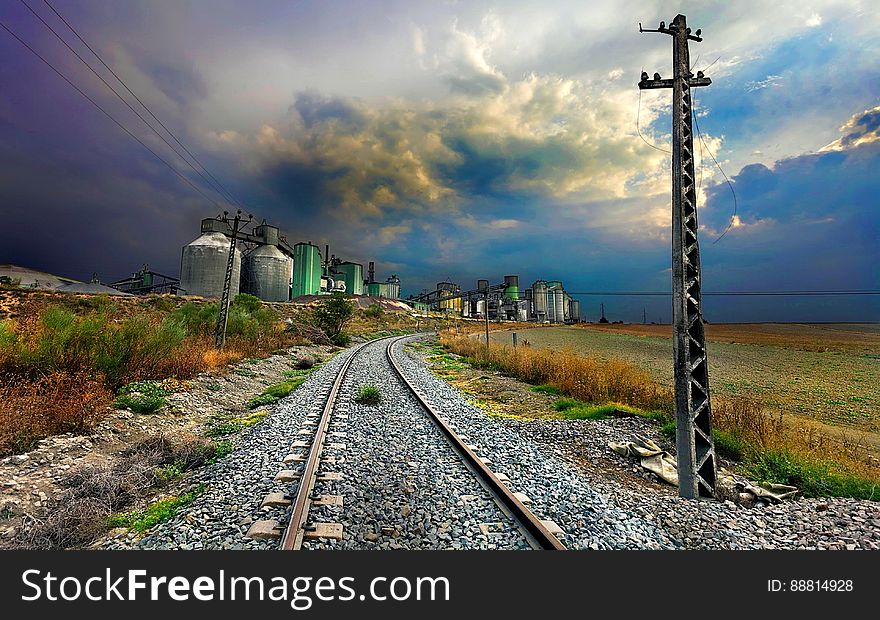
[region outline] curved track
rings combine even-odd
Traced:
[[[330,523],[310,523],[309,514],[312,507],[334,502],[341,504],[342,497],[315,494],[316,483],[322,479],[318,469],[322,462],[337,462],[332,458],[324,458],[323,454],[332,420],[341,423],[347,416],[338,414],[337,405],[347,373],[360,354],[368,347],[380,341],[369,341],[352,350],[335,377],[320,415],[312,414],[313,420],[306,419],[306,425],[316,424],[310,443],[295,442],[294,447],[308,447],[307,455],[290,454],[290,462],[303,462],[302,471],[285,470],[291,481],[299,478],[295,496],[284,495],[282,502],[290,502],[289,518],[283,528],[279,548],[286,550],[301,550],[306,539],[342,537],[342,525]],[[408,336],[386,338],[385,356],[394,374],[386,379],[399,383],[417,401],[425,416],[439,431],[467,469],[487,492],[504,515],[511,520],[530,546],[535,549],[560,550],[565,548],[548,527],[548,522],[543,522],[529,510],[433,407],[420,392],[412,380],[405,375],[395,356],[394,347]],[[283,526],[276,524],[272,526],[276,531]]]

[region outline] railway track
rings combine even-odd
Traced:
[[[407,336],[386,338],[362,344],[353,350],[337,372],[320,413],[314,412],[307,414],[303,428],[291,447],[291,452],[284,460],[287,465],[301,462],[302,468],[281,470],[275,480],[289,485],[290,493],[272,493],[263,500],[263,506],[289,506],[286,519],[257,521],[250,528],[248,536],[254,538],[279,538],[281,550],[299,550],[307,540],[342,540],[344,533],[342,523],[310,520],[310,512],[324,506],[342,506],[343,496],[315,493],[316,484],[323,481],[339,481],[345,475],[339,472],[321,472],[321,465],[343,463],[344,458],[327,455],[328,447],[343,453],[346,445],[333,439],[345,438],[344,431],[332,431],[331,428],[342,428],[348,421],[347,412],[340,406],[347,374],[351,368],[365,352],[384,343],[384,356],[391,370],[390,375],[382,378],[389,384],[394,382],[401,386],[419,405],[412,415],[425,417],[436,428],[464,466],[491,498],[500,511],[521,535],[529,547],[536,549],[558,550],[565,549],[556,534],[561,532],[553,522],[539,519],[507,485],[508,481],[493,472],[477,452],[433,406],[404,372],[395,356],[395,346]],[[304,441],[300,438],[309,434],[310,440]]]

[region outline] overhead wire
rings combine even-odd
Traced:
[[[85,40],[68,20],[47,0],[42,0],[52,11],[70,30],[77,38],[81,42],[140,105],[171,137],[214,182],[224,196],[244,209],[244,206],[211,172],[191,151],[177,136],[174,132],[165,125],[141,99],[112,68],[92,46]]]
[[[671,151],[662,148],[649,142],[643,135],[640,129],[640,113],[641,105],[642,89],[639,89],[639,93],[637,113],[637,132],[642,141],[650,147],[654,149],[667,154],[671,154]],[[642,72],[645,70],[642,68]]]
[[[696,99],[692,91],[691,93],[692,103],[692,117],[698,136],[699,140],[702,145],[701,150],[701,159],[702,157],[702,148],[704,148],[724,178],[729,188],[733,198],[734,206],[733,213],[727,226],[723,232],[713,241],[713,244],[718,243],[732,228],[737,216],[738,210],[738,201],[734,187],[728,176],[706,143],[700,129],[696,114],[694,111],[696,107]]]
[[[201,172],[173,145],[140,113],[102,76],[40,15],[24,0],[19,1],[84,65],[130,110],[181,159],[213,190],[217,192],[223,200],[229,200],[224,194],[211,184],[208,178]]]
[[[218,208],[222,209],[221,205],[215,200],[209,196],[176,168],[133,133],[65,75],[4,23],[0,21],[0,26],[5,30],[69,85],[127,134],[141,145],[180,178],[194,189],[207,200]]]

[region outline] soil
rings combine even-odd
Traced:
[[[51,507],[52,500],[62,492],[61,480],[71,470],[84,465],[110,464],[124,449],[149,437],[165,434],[179,437],[188,433],[203,434],[210,419],[217,417],[234,417],[248,413],[247,402],[267,387],[284,379],[284,372],[294,369],[299,357],[312,356],[321,360],[327,360],[337,348],[325,346],[295,346],[282,355],[274,355],[262,360],[249,359],[230,366],[219,373],[206,373],[188,381],[167,381],[165,387],[174,391],[167,398],[167,404],[154,414],[138,414],[123,410],[111,409],[94,431],[87,435],[62,434],[41,440],[33,451],[0,459],[0,548],[9,547],[24,515],[41,516]]]

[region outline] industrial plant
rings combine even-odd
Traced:
[[[223,216],[202,219],[200,235],[182,248],[179,279],[152,270],[146,264],[126,278],[105,285],[94,275],[91,282],[84,283],[10,265],[0,265],[0,282],[20,282],[23,286],[67,292],[86,292],[116,295],[171,294],[221,298],[227,276],[230,270],[230,299],[241,293],[247,293],[267,302],[311,303],[320,296],[338,292],[361,298],[361,308],[381,300],[393,301],[392,307],[426,313],[433,312],[474,320],[511,321],[557,324],[582,322],[580,302],[567,293],[561,280],[537,280],[528,288],[520,288],[519,275],[507,275],[496,285],[486,279],[477,279],[475,288],[469,290],[452,281],[437,282],[436,289],[401,298],[401,278],[394,273],[382,281],[377,279],[374,261],[369,261],[366,276],[362,264],[337,257],[326,244],[324,250],[308,241],[291,244],[278,228],[264,221],[247,229]],[[234,251],[233,261],[229,261],[230,251]]]
[[[374,262],[369,262],[369,277],[365,281],[363,265],[332,256],[327,245],[322,257],[321,249],[310,242],[299,242],[291,245],[276,227],[264,222],[256,226],[249,232],[234,232],[234,228],[227,218],[218,217],[201,220],[201,235],[182,249],[180,281],[176,288],[182,294],[215,297],[222,296],[233,238],[237,241],[233,258],[230,297],[246,292],[268,302],[284,302],[306,297],[341,292],[357,296],[366,295],[391,299],[400,299],[400,279],[395,273],[384,282],[375,281]]]
[[[492,285],[485,279],[477,280],[475,289],[463,291],[459,284],[447,281],[437,283],[436,290],[409,297],[406,302],[418,309],[434,311],[469,318],[560,324],[565,323],[577,323],[581,321],[580,302],[566,292],[562,282],[558,280],[537,280],[528,288],[520,289],[518,275],[506,275],[501,283]]]

